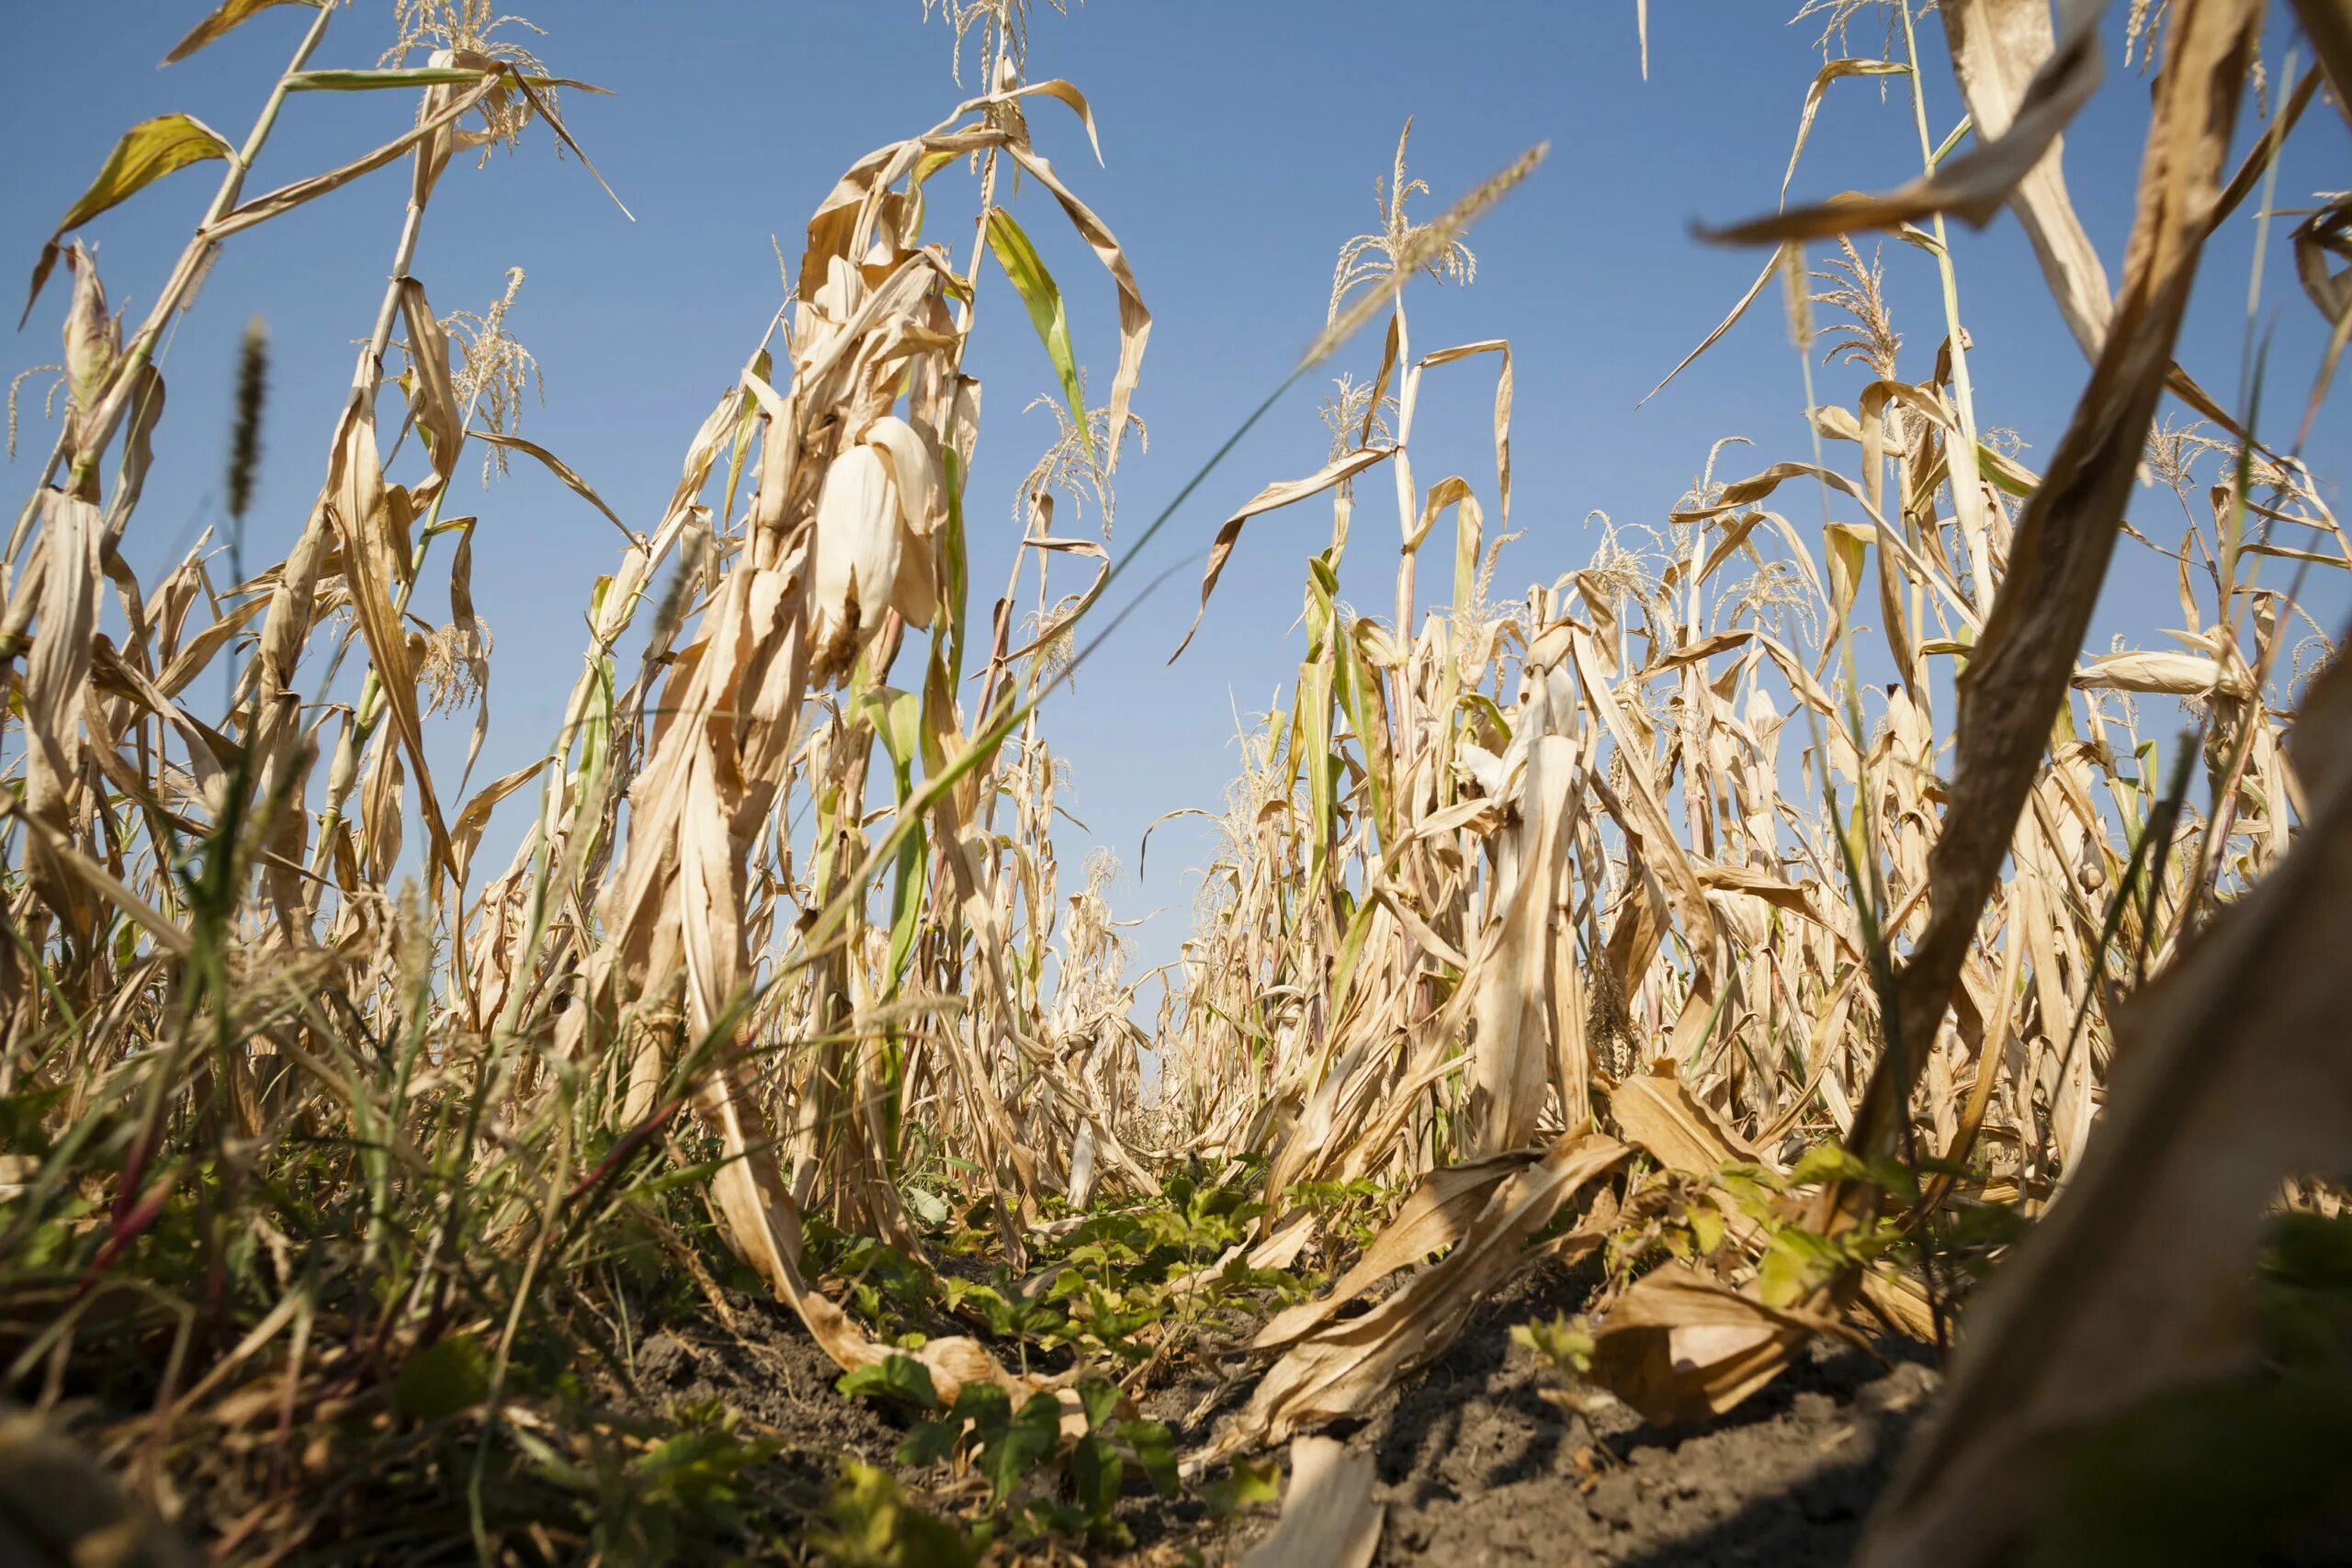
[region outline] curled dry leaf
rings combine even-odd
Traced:
[[[464,411],[460,408],[451,370],[450,344],[440,321],[434,315],[422,283],[413,277],[402,277],[397,285],[401,313],[409,333],[409,355],[413,379],[411,400],[415,423],[425,442],[435,470],[446,483],[454,472],[458,451],[464,438]]]
[[[1356,1414],[1407,1372],[1446,1348],[1480,1298],[1523,1263],[1523,1245],[1582,1187],[1626,1157],[1627,1148],[1615,1140],[1587,1128],[1562,1137],[1534,1164],[1501,1180],[1445,1258],[1420,1272],[1361,1316],[1325,1324],[1299,1339],[1261,1378],[1249,1405],[1194,1463],[1283,1439],[1306,1424]]]
[[[1875,229],[1893,230],[1935,214],[1951,213],[1982,228],[2057,147],[2062,130],[2095,92],[2103,73],[2096,28],[2105,9],[2104,0],[2064,0],[2065,24],[2052,50],[2017,95],[2006,125],[1996,133],[1980,120],[1979,132],[1985,137],[1974,150],[1902,188],[1880,197],[1854,195],[1718,229],[1699,228],[1701,237],[1721,243],[1774,243]],[[1996,87],[1988,71],[1977,73],[1977,89],[1988,107],[2008,107],[2006,81]],[[2018,11],[2040,6],[2042,0],[2015,0]]]
[[[1394,455],[1393,447],[1361,447],[1331,461],[1315,474],[1298,479],[1268,485],[1220,526],[1213,542],[1202,582],[1200,607],[1185,637],[1170,658],[1170,664],[1182,654],[1198,629],[1211,596],[1244,525],[1252,518],[1329,490]]]
[[[1253,1349],[1281,1349],[1320,1325],[1388,1276],[1458,1242],[1499,1183],[1534,1163],[1534,1151],[1514,1151],[1434,1170],[1422,1178],[1394,1217],[1369,1244],[1348,1271],[1324,1295],[1289,1307],[1267,1321],[1251,1343]]]
[[[1729,1410],[1771,1381],[1795,1350],[1817,1334],[1852,1335],[1834,1318],[1800,1310],[1774,1308],[1702,1275],[1686,1263],[1671,1262],[1645,1274],[1612,1306],[1595,1334],[1589,1377],[1655,1425],[1701,1419]]]
[[[539,445],[521,437],[492,431],[476,429],[466,432],[469,437],[503,449],[520,453],[538,462],[561,483],[593,506],[628,539],[635,536],[627,525],[583,478],[554,454]]]

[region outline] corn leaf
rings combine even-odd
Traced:
[[[162,64],[175,63],[189,57],[263,10],[277,5],[297,4],[317,9],[322,0],[224,0],[221,4],[186,35],[163,60]]]
[[[991,251],[1023,302],[1057,375],[1071,418],[1080,431],[1091,460],[1095,457],[1094,442],[1072,348],[1063,295],[1027,236],[1007,211],[992,207],[988,215],[987,238]]]
[[[82,226],[163,176],[198,162],[234,159],[236,151],[216,132],[188,115],[170,114],[142,121],[122,135],[88,188],[60,220],[37,262],[23,318],[27,320],[62,252],[57,242],[69,231]]]

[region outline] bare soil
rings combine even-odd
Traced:
[[[1508,1325],[1582,1304],[1588,1281],[1555,1273],[1527,1275],[1484,1309],[1447,1356],[1413,1380],[1351,1440],[1375,1455],[1388,1514],[1377,1562],[1467,1568],[1512,1563],[1821,1568],[1848,1562],[1871,1505],[1939,1382],[1923,1348],[1896,1342],[1879,1347],[1880,1359],[1849,1348],[1823,1345],[1732,1414],[1705,1425],[1662,1432],[1618,1407],[1588,1418],[1566,1414],[1541,1397],[1548,1378],[1509,1345]]]
[[[1333,1432],[1375,1459],[1386,1521],[1375,1563],[1458,1568],[1495,1565],[1811,1568],[1848,1562],[1871,1503],[1939,1383],[1925,1348],[1890,1341],[1872,1353],[1825,1344],[1731,1415],[1704,1425],[1661,1431],[1616,1408],[1586,1418],[1544,1400],[1550,1378],[1509,1344],[1509,1325],[1584,1305],[1592,1280],[1544,1266],[1522,1275],[1485,1305],[1446,1357],[1408,1380],[1368,1418]],[[883,1406],[845,1400],[833,1390],[834,1370],[788,1311],[743,1296],[731,1330],[707,1314],[663,1326],[641,1341],[634,1362],[639,1397],[650,1403],[720,1400],[782,1445],[783,1493],[820,1498],[837,1455],[888,1465],[905,1429]],[[1120,1511],[1136,1544],[1091,1560],[1127,1567],[1234,1562],[1272,1527],[1271,1506],[1220,1521],[1191,1489],[1176,1499],[1130,1495]],[[1204,1371],[1148,1398],[1145,1413],[1175,1427],[1181,1448],[1197,1446],[1248,1393]],[[909,1488],[919,1496],[944,1476],[914,1476]]]

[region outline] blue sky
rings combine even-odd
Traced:
[[[1119,546],[1133,537],[1318,331],[1337,246],[1374,223],[1372,187],[1408,115],[1417,117],[1411,166],[1443,202],[1533,141],[1550,140],[1550,162],[1476,231],[1476,285],[1411,297],[1417,347],[1508,335],[1517,353],[1514,528],[1497,589],[1551,580],[1588,558],[1596,508],[1623,524],[1659,524],[1720,436],[1748,436],[1724,478],[1810,453],[1794,351],[1770,300],[1656,401],[1634,406],[1747,287],[1758,258],[1694,243],[1688,225],[1770,208],[1818,51],[1781,5],[1693,0],[1653,6],[1650,78],[1640,77],[1631,4],[1335,5],[1092,0],[1065,18],[1037,8],[1030,74],[1072,78],[1094,101],[1107,168],[1053,105],[1033,114],[1042,149],[1123,240],[1157,319],[1137,400],[1151,442],[1122,461]],[[638,218],[632,224],[537,130],[520,153],[452,170],[430,210],[414,269],[439,310],[484,309],[513,265],[529,276],[509,321],[546,374],[521,433],[561,454],[639,527],[659,516],[689,436],[754,344],[780,293],[771,235],[795,258],[807,214],[855,156],[944,118],[962,95],[949,75],[949,34],[912,0],[518,0],[549,36],[529,41],[553,70],[615,92],[569,97],[566,119]],[[1148,877],[1134,874],[1138,836],[1164,811],[1215,805],[1234,768],[1233,719],[1279,701],[1296,670],[1303,558],[1326,541],[1326,502],[1252,524],[1184,660],[1165,665],[1193,610],[1198,568],[1182,569],[1046,710],[1046,735],[1075,770],[1064,883],[1096,840],[1129,867],[1114,897],[1122,916],[1167,910],[1135,936],[1143,963],[1173,958],[1205,841],[1190,820],[1155,834]],[[126,552],[149,584],[215,520],[234,344],[249,316],[266,316],[276,345],[267,453],[249,559],[282,555],[317,487],[341,390],[381,293],[408,181],[390,169],[233,241],[171,339],[158,460]],[[0,14],[0,253],[19,278],[121,129],[150,115],[185,110],[239,141],[309,15],[273,10],[183,65],[153,66],[209,1],[84,2]],[[492,735],[478,781],[543,750],[578,665],[589,584],[616,558],[611,525],[522,462],[486,494],[467,479],[450,509],[479,513],[474,594],[495,636]],[[2086,375],[2012,219],[1955,244],[1982,422],[2018,430],[2044,462]],[[985,298],[970,367],[988,389],[979,457],[967,494],[980,595],[1004,581],[1015,483],[1054,433],[1048,414],[1021,411],[1055,384],[1040,346],[1001,279]],[[1834,85],[1792,190],[1794,199],[1897,184],[1917,172],[1917,140],[1899,81]],[[1120,585],[1121,595],[1204,546],[1226,513],[1264,483],[1315,469],[1326,447],[1313,386],[1298,389],[1227,460]],[[2087,229],[2120,273],[2148,81],[2111,58],[2108,83],[2068,139],[2068,170]],[[215,170],[176,175],[89,227],[112,299],[142,312],[211,193]],[[295,100],[248,189],[295,179],[395,135],[410,110],[390,94]],[[1430,373],[1413,456],[1421,483],[1460,471],[1491,505],[1490,359]],[[2238,385],[2254,221],[2241,215],[2211,249],[2181,359],[2228,401]],[[1117,345],[1109,283],[1034,190],[1014,207],[1069,296],[1073,335],[1101,394]],[[2313,371],[2318,320],[2292,282],[2278,225],[2261,312],[2279,325],[2267,383],[2274,426],[2298,415]],[[2170,565],[2126,544],[2093,642],[2177,622]],[[1942,325],[1931,263],[1889,244],[1887,276],[1909,378],[1923,378]],[[1389,604],[1395,522],[1385,479],[1361,498],[1342,592],[1369,612]],[[2281,204],[2341,182],[2346,127],[2323,102],[2290,143]],[[390,34],[390,0],[360,0],[333,25],[317,64],[369,65]],[[8,372],[52,357],[66,289],[54,285],[10,354]],[[1920,28],[1936,134],[1960,118],[1932,20]],[[2341,473],[2346,418],[2325,412],[2306,452],[2326,480]],[[933,231],[967,243],[967,190],[935,183]],[[51,432],[40,420],[34,378],[14,481],[29,486]],[[2134,502],[2159,539],[2178,537],[2177,504],[2163,491]],[[437,720],[433,744],[454,775],[469,721]],[[1331,367],[1369,376],[1379,344],[1370,336]],[[483,867],[511,845],[519,799],[484,845]],[[2336,625],[2346,601],[2339,579],[2315,595]],[[1849,52],[1879,53],[1879,25],[1863,23]],[[1449,570],[1433,558],[1422,581],[1442,595]],[[1810,495],[1782,508],[1817,526]]]

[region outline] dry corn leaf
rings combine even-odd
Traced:
[[[1774,243],[1875,229],[1893,230],[1939,213],[1952,213],[1978,227],[1984,227],[2058,143],[2061,131],[2096,90],[2103,73],[2096,27],[2104,10],[2104,0],[2064,0],[2065,22],[2051,54],[2018,93],[2009,122],[1998,136],[1987,135],[1973,152],[1949,162],[1935,173],[1883,196],[1847,195],[1823,203],[1717,229],[1699,228],[1701,237],[1720,243]],[[1994,102],[1990,84],[1984,84],[1988,104]]]
[[[396,733],[413,762],[435,865],[456,872],[457,864],[425,757],[415,694],[416,672],[393,596],[393,586],[408,570],[408,517],[405,492],[384,486],[371,420],[356,413],[346,415],[325,512],[341,547],[345,576],[355,616],[380,679],[380,688]]]
[[[1338,1440],[1312,1436],[1296,1438],[1291,1445],[1291,1474],[1274,1530],[1240,1560],[1240,1568],[1368,1568],[1379,1542],[1385,1509],[1371,1498],[1376,1473],[1371,1455],[1351,1452]]]
[[[1851,77],[1908,75],[1911,67],[1899,62],[1855,58],[1839,58],[1826,62],[1815,73],[1805,95],[1791,153],[1779,193],[1783,206],[1804,150],[1826,93],[1834,81]],[[1999,127],[1985,130],[1987,137],[1999,134]],[[2045,0],[2028,0],[2028,4],[2043,5]],[[2044,9],[2046,33],[2046,4]]]
[[[2344,0],[2293,0],[2294,9],[2327,77],[2332,95],[2347,123],[2352,125],[2352,6]]]
[[[544,758],[496,779],[468,800],[459,812],[451,831],[456,879],[462,886],[469,876],[472,855],[496,806],[546,769],[548,761]]]
[[[1396,1214],[1364,1249],[1359,1258],[1325,1295],[1289,1307],[1267,1321],[1251,1343],[1254,1349],[1279,1349],[1315,1329],[1395,1271],[1408,1267],[1456,1243],[1501,1181],[1525,1168],[1538,1156],[1532,1151],[1513,1151],[1433,1170],[1422,1178]]]
[[[1996,141],[2007,134],[2025,104],[2034,75],[2052,58],[2056,47],[2048,0],[1948,0],[1939,9],[1959,85],[1980,140]],[[2061,313],[2086,356],[2096,357],[2103,343],[2113,303],[2106,272],[2073,207],[2063,173],[2063,139],[2052,136],[2044,153],[2010,191],[2008,200],[2026,231]]]
[[[1782,252],[1776,250],[1759,271],[1753,282],[1717,325],[1634,405],[1638,408],[1645,405],[1691,364],[1724,337],[1761,294],[1767,285],[1782,265]]]
[[[204,237],[214,243],[281,214],[391,163],[430,139],[480,104],[502,80],[499,71],[487,72],[474,86],[456,93],[405,134],[361,157],[323,173],[245,200],[205,227]]]
[[[100,613],[102,520],[90,502],[52,490],[42,492],[43,545],[40,587],[40,621],[23,674],[25,811],[61,843],[69,842],[85,743],[82,717]],[[87,943],[98,909],[82,880],[54,856],[50,835],[35,840],[28,867],[45,901],[63,917],[76,943]]]
[[[401,310],[409,332],[409,355],[414,380],[411,400],[417,426],[424,437],[435,470],[445,482],[454,473],[458,452],[465,436],[463,411],[459,407],[451,369],[449,340],[438,319],[434,315],[420,280],[404,276],[397,284]]]
[[[1542,735],[1529,747],[1515,822],[1501,851],[1510,869],[1468,972],[1471,989],[1470,1094],[1466,1108],[1465,1149],[1474,1158],[1522,1147],[1532,1141],[1550,1086],[1552,976],[1563,959],[1556,944],[1574,942],[1571,922],[1575,896],[1568,849],[1577,820],[1583,767],[1576,744],[1561,735]]]
[[[161,63],[166,65],[185,60],[266,8],[285,4],[297,4],[316,9],[322,0],[222,0],[221,4],[187,34],[164,57]]]
[[[1900,973],[1895,1038],[1905,1047],[1884,1054],[1860,1109],[1852,1145],[1870,1157],[1894,1153],[1915,1085],[1933,1044],[2045,750],[2103,581],[2190,291],[2239,95],[2246,79],[2259,9],[2248,0],[2197,0],[2176,12],[2149,134],[2136,222],[2112,330],[2041,484],[2023,505],[2011,541],[2007,576],[1958,682],[1959,716],[1945,824],[1929,854],[1929,920]],[[1873,1201],[1859,1186],[1840,1186],[1827,1196],[1839,1206]]]
[[[1848,1334],[1834,1319],[1800,1311],[1772,1308],[1701,1274],[1688,1264],[1670,1262],[1643,1276],[1611,1309],[1595,1333],[1589,1377],[1652,1423],[1662,1426],[1705,1418],[1734,1407],[1775,1377],[1793,1350],[1818,1333]]]
[[[2339,657],[2310,691],[2296,732],[2296,758],[2312,808],[2296,846],[2255,889],[2217,916],[2168,971],[2126,1007],[2106,1115],[2066,1189],[1976,1303],[1940,1410],[1914,1443],[1871,1524],[1860,1561],[1869,1568],[1984,1568],[2015,1560],[2055,1472],[2050,1455],[2069,1431],[2159,1393],[2247,1375],[2257,1368],[2251,1267],[2257,1234],[2283,1179],[2352,1166],[2352,971],[2344,964],[2343,933],[2352,928],[2352,670]]]
[[[1414,1367],[1444,1350],[1484,1293],[1519,1267],[1525,1244],[1577,1190],[1627,1156],[1626,1145],[1588,1128],[1559,1138],[1538,1163],[1503,1179],[1445,1258],[1420,1272],[1363,1315],[1323,1325],[1295,1344],[1261,1380],[1249,1405],[1194,1463],[1283,1439],[1304,1426],[1356,1413]]]
[[[1665,1168],[1700,1176],[1712,1175],[1729,1163],[1767,1164],[1762,1155],[1684,1085],[1674,1061],[1661,1057],[1646,1073],[1630,1077],[1609,1096],[1609,1110],[1623,1139],[1650,1154]]]
[[[1168,661],[1173,664],[1197,632],[1211,595],[1245,524],[1252,518],[1310,497],[1351,479],[1394,455],[1394,447],[1360,447],[1330,462],[1314,475],[1267,486],[1220,526],[1213,542],[1202,582],[1200,607],[1186,635]]]

